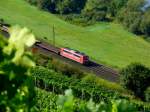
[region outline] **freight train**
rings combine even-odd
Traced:
[[[77,62],[81,64],[85,64],[84,65],[89,63],[89,58],[86,54],[79,52],[79,51],[68,48],[58,48],[48,44],[46,44],[40,41],[38,41],[34,44],[39,47],[55,53],[64,57],[72,60]]]

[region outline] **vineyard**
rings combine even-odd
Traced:
[[[60,94],[64,94],[66,89],[72,89],[73,93],[74,96],[79,99],[83,100],[87,102],[88,101],[92,98],[95,103],[100,103],[101,101],[106,102],[107,102],[107,104],[111,103],[111,100],[124,99],[130,100],[133,104],[137,106],[138,109],[141,109],[146,111],[146,112],[148,111],[150,107],[149,104],[147,105],[139,101],[137,104],[137,101],[131,96],[133,95],[123,93],[123,91],[115,90],[98,85],[95,83],[91,81],[90,83],[89,80],[85,80],[77,79],[73,77],[68,77],[53,71],[54,70],[48,70],[42,67],[37,67],[36,69],[32,69],[31,73],[35,83],[36,87],[43,89],[45,91],[55,94],[59,95]]]
[[[36,98],[35,96],[36,106],[35,104],[34,109],[37,111],[42,111],[40,112],[45,111],[50,111],[48,112],[53,111],[57,110],[56,99],[57,101],[58,96],[52,93],[44,91],[44,90],[37,88],[36,89]]]
[[[61,94],[64,93],[65,90],[70,88],[72,89],[75,96],[80,98],[83,99],[89,100],[92,97],[95,102],[98,102],[102,100],[104,101],[108,101],[110,97],[111,98],[120,98],[124,96],[119,95],[119,93],[117,91],[105,88],[105,87],[98,85],[95,84],[94,81],[89,83],[89,82],[85,80],[76,79],[73,77],[71,77],[69,78],[63,75],[60,75],[56,73],[51,71],[47,71],[46,69],[40,68],[38,68],[31,70],[32,76],[35,80],[36,81],[36,85],[41,88],[45,88],[46,90]]]
[[[119,112],[123,112],[127,110],[130,112],[137,111],[136,106],[130,103],[126,100],[116,100],[111,103],[107,104],[106,103],[102,101],[98,104],[96,104],[91,100],[87,101],[81,100],[72,96],[72,94],[65,93],[65,96],[59,95],[53,94],[55,93],[48,92],[44,90],[37,88],[36,89],[36,105],[32,108],[36,110],[36,111],[47,112],[63,112],[61,111],[67,112],[66,110],[70,111],[71,112],[77,112],[75,111],[84,112],[93,112],[94,109],[95,111],[96,112],[102,112],[100,111],[110,112],[116,108],[118,108]],[[66,107],[70,106],[70,108],[65,110],[65,104],[70,102],[74,103],[71,106],[71,104],[67,106]],[[66,101],[61,101],[65,98],[67,98]],[[113,105],[116,105],[114,108]],[[125,108],[122,106],[126,106]],[[68,90],[67,92],[69,92]]]
[[[140,107],[143,105],[138,105],[134,103],[132,103],[126,100],[120,100],[122,99],[115,100],[111,100],[110,104],[103,101],[100,101],[100,103],[94,103],[92,99],[91,99],[88,101],[83,100],[78,98],[73,97],[73,95],[69,93],[67,96],[65,91],[65,97],[64,95],[56,94],[52,92],[49,92],[39,88],[36,88],[36,95],[34,101],[35,99],[36,103],[34,107],[31,109],[38,111],[45,112],[62,112],[65,107],[65,104],[69,103],[69,106],[73,109],[71,109],[68,107],[66,107],[70,109],[70,112],[77,112],[75,111],[87,112],[88,109],[88,112],[93,112],[93,109],[98,111],[95,112],[101,112],[105,110],[105,112],[113,112],[111,111],[115,108],[119,111],[117,112],[126,112],[128,109],[128,112],[138,112],[138,110],[142,110],[142,112],[149,112],[149,108],[145,107]],[[117,106],[114,107],[114,105],[115,105]],[[70,101],[71,99],[71,103]],[[66,110],[65,112],[67,112]],[[68,90],[67,91],[68,93]]]

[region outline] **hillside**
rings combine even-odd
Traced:
[[[123,27],[118,24],[112,23],[100,23],[92,26],[86,27],[81,27],[70,24],[58,18],[54,15],[41,11],[25,2],[24,0],[0,0],[0,18],[3,18],[5,21],[14,25],[17,24],[28,27],[33,30],[37,37],[47,37],[50,42],[51,42],[52,38],[52,28],[53,24],[55,26],[56,36],[56,43],[58,46],[62,46],[74,48],[83,51],[88,54],[91,58],[101,63],[111,66],[120,68],[124,67],[132,62],[139,62],[146,65],[150,67],[150,43],[149,43],[125,30]]]

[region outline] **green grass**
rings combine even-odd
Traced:
[[[23,0],[0,0],[0,18],[4,18],[7,22],[13,24],[13,25],[18,24],[22,26],[25,26],[31,29],[36,35],[37,36],[43,38],[43,37],[47,37],[50,42],[52,39],[52,28],[53,24],[55,26],[56,34],[56,43],[58,46],[62,46],[69,47],[77,49],[86,53],[94,60],[100,63],[102,63],[111,66],[120,68],[124,67],[132,62],[139,62],[146,65],[150,67],[150,44],[139,37],[132,34],[125,30],[121,25],[113,23],[101,23],[87,27],[81,27],[70,24],[58,18],[54,15],[50,14],[47,12],[41,11],[35,7],[30,5]]]

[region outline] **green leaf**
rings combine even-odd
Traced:
[[[34,35],[26,28],[22,28],[18,26],[15,26],[11,28],[10,31],[10,37],[8,41],[8,46],[5,47],[3,51],[4,51],[5,54],[10,55],[15,51],[15,54],[12,60],[12,62],[18,65],[22,63],[23,64],[29,66],[34,66],[35,64],[29,59],[27,58],[29,57],[24,56],[25,48],[26,47],[31,47],[35,42],[36,41]]]

